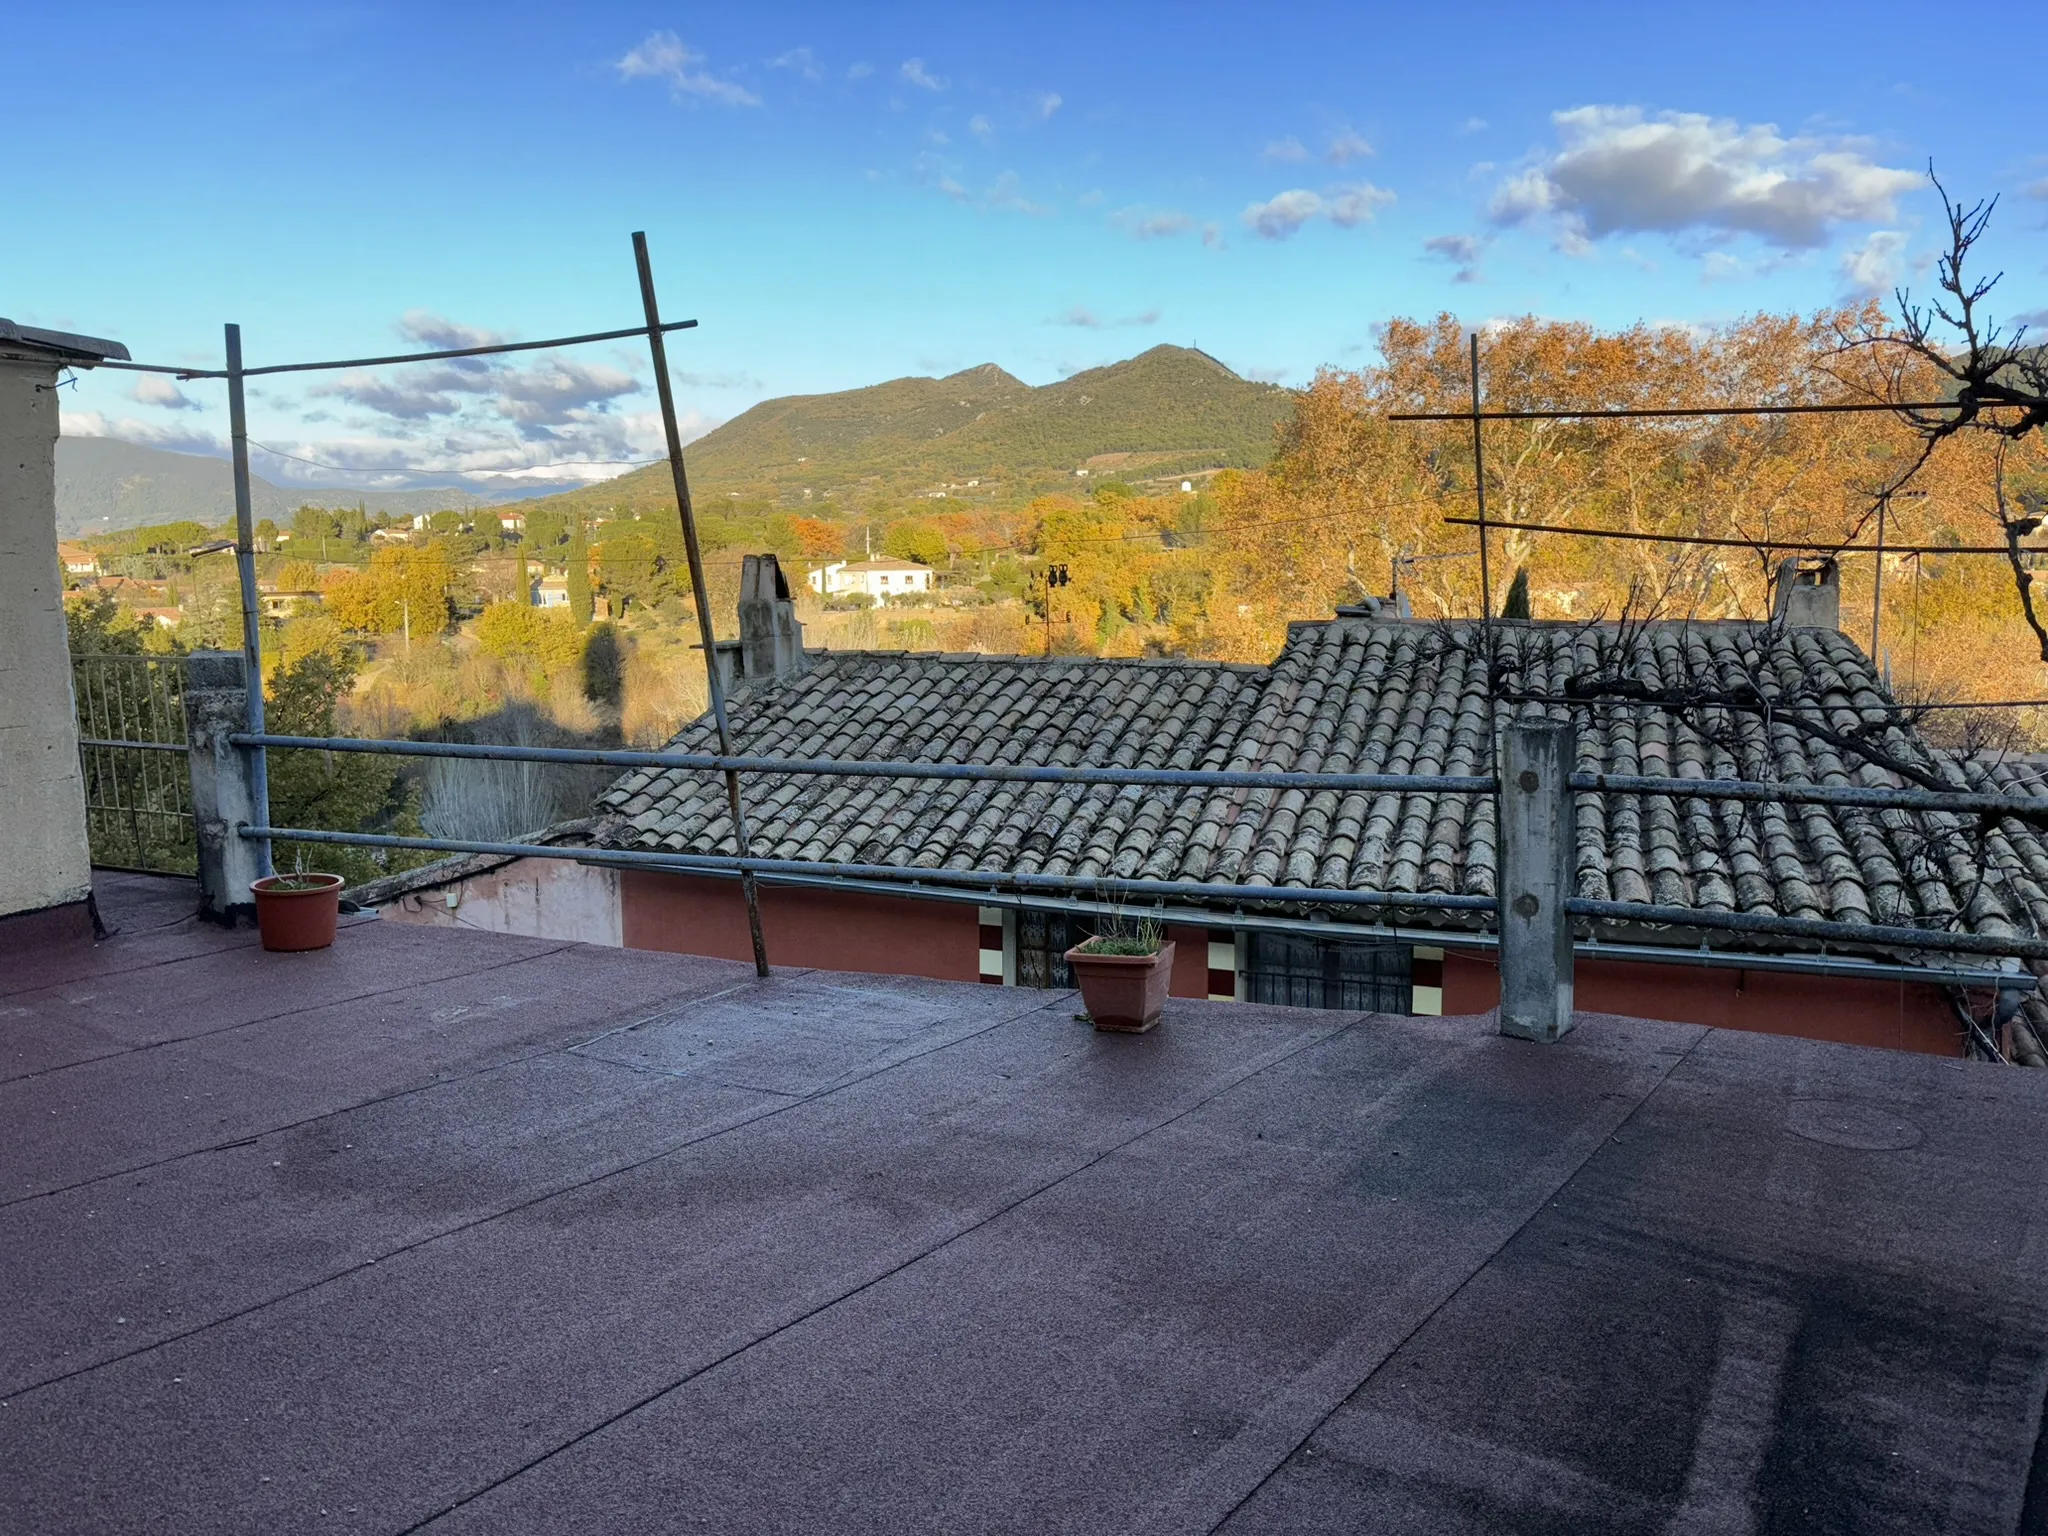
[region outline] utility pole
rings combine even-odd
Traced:
[[[1068,567],[1064,563],[1048,565],[1043,573],[1046,586],[1045,601],[1045,642],[1044,653],[1047,658],[1051,657],[1052,607],[1052,592],[1055,587],[1064,587],[1070,584]]]

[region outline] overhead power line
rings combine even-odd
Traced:
[[[1639,542],[1742,548],[1752,550],[1808,550],[1840,555],[1862,554],[2008,556],[2010,551],[2003,546],[1893,545],[1833,544],[1822,541],[1725,537],[1655,533],[1535,523],[1509,523],[1490,520],[1484,525],[1492,529],[1540,532]],[[1443,520],[1447,525],[1482,526],[1478,518],[1447,516]],[[2021,555],[2048,555],[2048,547],[2021,547]]]
[[[1390,412],[1384,419],[1391,421],[1460,421],[1625,418],[1689,418],[1948,410],[1964,407],[1993,408],[2009,402],[1953,399],[1929,402],[1894,402],[1792,403],[1777,405],[1700,407],[1610,408],[1535,408],[1486,411]]]

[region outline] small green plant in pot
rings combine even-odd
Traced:
[[[340,891],[345,882],[340,874],[299,870],[260,878],[251,884],[263,949],[268,951],[297,952],[331,947],[336,934]]]
[[[1113,912],[1101,933],[1068,950],[1064,956],[1075,977],[1090,1018],[1098,1030],[1139,1033],[1152,1029],[1159,1021],[1168,993],[1175,946],[1164,939],[1159,924],[1149,918],[1130,925]]]

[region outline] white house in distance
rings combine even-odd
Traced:
[[[900,559],[883,557],[854,562],[835,562],[813,570],[806,579],[815,591],[828,598],[858,592],[878,601],[913,593],[930,592],[933,573],[930,567]]]

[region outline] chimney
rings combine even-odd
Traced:
[[[775,554],[758,554],[744,557],[738,608],[739,631],[739,678],[749,683],[798,676],[808,669],[801,624],[796,618],[789,587]]]
[[[1779,565],[1772,619],[1786,628],[1839,629],[1840,592],[1838,563],[1831,556],[1803,556],[1785,559]]]
[[[37,932],[90,934],[90,864],[55,520],[55,449],[59,431],[59,372],[130,355],[119,343],[27,327],[0,318],[0,849],[0,917],[43,913]]]

